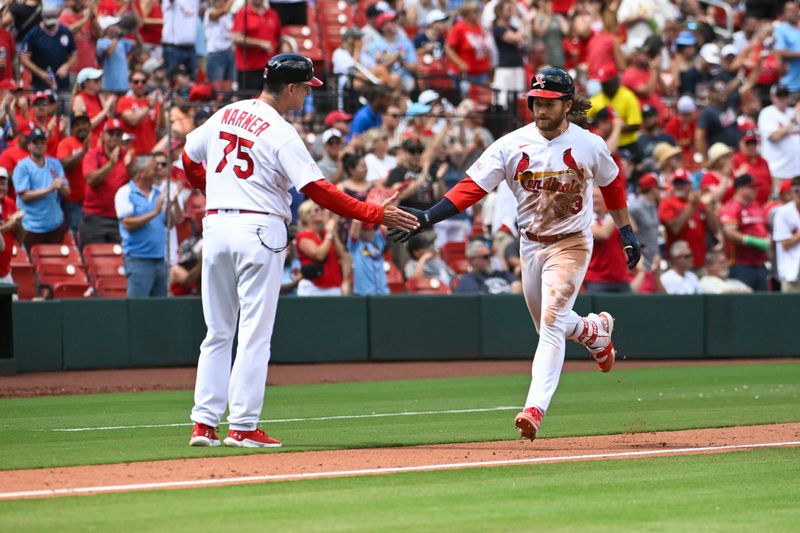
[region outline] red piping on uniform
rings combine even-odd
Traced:
[[[344,193],[332,184],[324,179],[320,179],[304,185],[301,190],[309,198],[322,207],[344,217],[355,219],[370,223],[381,224],[384,216],[384,211],[382,205],[364,203]]]
[[[182,160],[185,174],[189,182],[194,188],[199,189],[205,193],[206,185],[206,170],[203,164],[194,162],[184,150],[182,153]]]
[[[447,192],[444,196],[455,205],[459,212],[462,212],[482,199],[488,193],[469,177],[467,177],[455,185],[451,190]]]
[[[611,211],[616,210],[627,208],[627,202],[625,182],[624,178],[620,174],[608,185],[600,188],[606,208]]]

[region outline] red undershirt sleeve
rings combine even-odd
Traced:
[[[619,176],[608,185],[600,188],[606,208],[611,211],[627,208],[627,200],[624,179]]]
[[[190,184],[195,188],[205,192],[206,184],[206,170],[202,163],[196,163],[184,151],[182,154],[182,161],[185,174]]]
[[[355,219],[365,222],[378,224],[382,223],[384,211],[381,205],[362,202],[344,193],[332,184],[324,179],[320,179],[309,183],[302,187],[301,191],[309,198],[322,207],[344,217]]]
[[[452,189],[447,192],[444,196],[455,205],[459,212],[462,212],[482,199],[488,193],[469,177],[467,177],[455,185]]]

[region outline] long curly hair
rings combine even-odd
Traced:
[[[582,95],[575,93],[572,97],[572,106],[568,114],[568,120],[581,124],[587,122],[587,113],[592,108],[592,104],[589,99]]]

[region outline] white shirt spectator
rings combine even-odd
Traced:
[[[688,271],[682,276],[673,269],[670,269],[662,274],[660,279],[667,294],[699,294],[701,290],[698,277],[692,272]]]
[[[204,22],[206,46],[206,52],[211,53],[227,51],[231,49],[233,45],[232,37],[233,15],[230,11],[215,21],[210,19],[210,9],[205,11]]]
[[[199,8],[200,4],[199,0],[162,0],[163,21],[162,36],[162,43],[167,44],[183,46],[190,45],[195,45],[196,39],[196,21],[199,17]]]
[[[751,293],[753,289],[736,279],[725,279],[715,276],[705,275],[700,280],[700,291],[704,294],[734,294]]]
[[[363,158],[367,167],[367,174],[366,178],[368,182],[373,182],[386,179],[391,171],[397,166],[397,161],[395,156],[387,155],[382,159],[378,158],[375,154],[369,153]]]
[[[767,160],[772,177],[782,179],[789,179],[800,173],[800,128],[776,142],[770,140],[769,136],[777,130],[794,119],[794,112],[793,108],[787,108],[785,113],[772,104],[761,111],[758,118],[758,128],[762,141],[761,155]]]
[[[775,210],[775,215],[773,225],[773,240],[776,244],[776,249],[777,267],[779,280],[792,283],[797,281],[800,273],[800,243],[787,250],[779,242],[790,238],[795,232],[800,231],[800,214],[794,201],[792,201],[781,206]]]

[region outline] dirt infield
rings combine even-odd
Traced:
[[[291,453],[270,453],[232,457],[221,457],[31,470],[4,471],[0,477],[0,500],[39,497],[193,487],[316,478],[379,474],[426,470],[436,470],[579,460],[604,460],[698,453],[718,453],[752,448],[800,445],[800,423],[585,437],[544,439],[535,441],[508,441],[415,446],[411,447]]]
[[[400,362],[343,363],[327,364],[270,364],[268,382],[272,385],[287,385],[413,379],[512,374],[530,372],[531,362],[524,360],[498,360],[494,361]],[[196,368],[154,368],[149,369],[134,369],[32,373],[15,376],[0,376],[0,398],[74,394],[82,394],[163,390],[193,390]],[[800,362],[800,359],[781,358],[777,359],[755,359],[680,361],[634,361],[622,360],[617,362],[616,369],[674,366],[702,366],[732,364],[759,364]],[[564,371],[596,371],[596,364],[590,361],[566,361]]]

